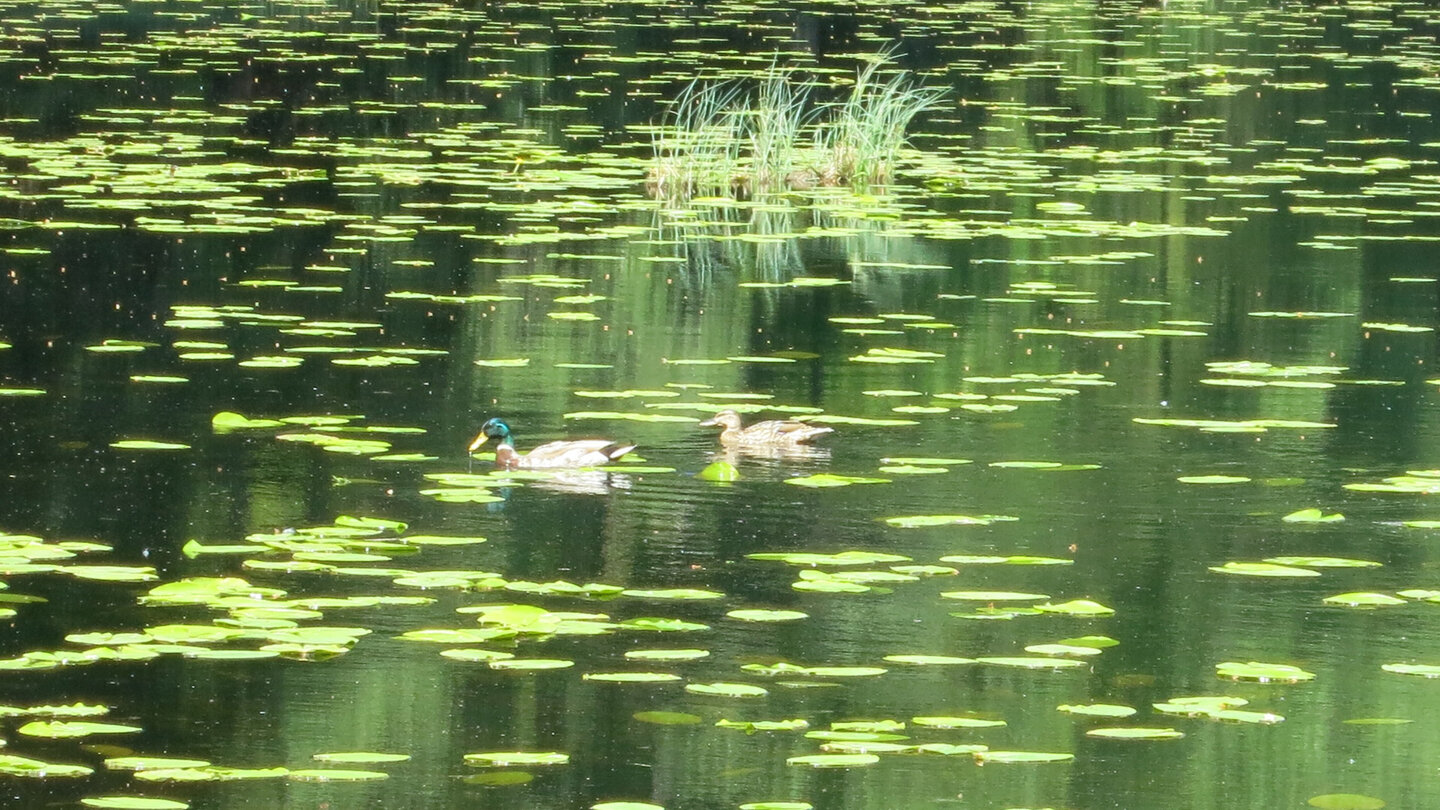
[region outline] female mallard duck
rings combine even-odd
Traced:
[[[701,422],[700,426],[721,426],[720,442],[723,446],[745,448],[790,447],[807,443],[824,434],[833,432],[833,428],[813,425],[793,420],[770,420],[743,427],[741,417],[733,410],[723,410],[716,413],[711,419]]]
[[[482,425],[481,431],[469,446],[468,451],[472,453],[490,439],[496,439],[496,466],[505,469],[528,468],[567,468],[597,466],[612,462],[634,449],[635,444],[604,439],[555,441],[543,444],[522,455],[515,450],[509,425],[499,418],[491,418]]]

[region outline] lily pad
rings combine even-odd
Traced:
[[[786,765],[806,765],[817,768],[845,768],[869,766],[879,762],[879,756],[865,753],[851,753],[849,754],[827,754],[809,755],[789,757],[786,761]]]
[[[486,752],[464,754],[464,760],[467,765],[490,767],[533,766],[547,766],[569,764],[570,758],[568,754],[557,752]]]
[[[1126,740],[1161,740],[1178,739],[1186,736],[1181,732],[1173,728],[1163,727],[1112,727],[1086,730],[1086,736],[1100,738]]]
[[[1314,680],[1315,674],[1291,665],[1254,662],[1243,663],[1237,662],[1226,662],[1216,665],[1217,676],[1234,680],[1267,683],[1293,683]]]

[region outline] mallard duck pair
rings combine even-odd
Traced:
[[[541,445],[522,455],[515,450],[510,427],[501,419],[493,418],[485,422],[479,435],[473,440],[468,449],[472,453],[491,439],[496,440],[496,466],[505,469],[565,468],[599,466],[615,461],[635,448],[636,444],[605,439],[552,441]],[[793,420],[767,420],[745,427],[739,414],[733,410],[721,410],[699,425],[721,427],[720,442],[726,449],[757,450],[796,448],[834,430],[830,427],[816,426]]]

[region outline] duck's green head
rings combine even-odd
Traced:
[[[513,445],[513,439],[508,424],[499,418],[491,418],[482,425],[480,432],[471,443],[468,448],[468,452],[474,452],[488,440],[495,439],[499,445]]]

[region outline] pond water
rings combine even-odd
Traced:
[[[1423,3],[1081,2],[918,4],[622,3],[104,2],[7,2],[0,26],[0,253],[0,609],[0,795],[8,806],[592,808],[1126,808],[1425,807],[1436,801],[1438,572],[1436,364],[1440,17]],[[656,122],[692,78],[728,78],[743,86],[780,64],[823,105],[887,48],[913,83],[947,91],[914,125],[891,185],[661,204],[645,193]],[[640,448],[607,471],[499,473],[464,449],[485,419],[506,418],[520,450],[566,436],[627,438]],[[722,408],[833,426],[812,450],[719,454],[715,429],[697,424]]]

